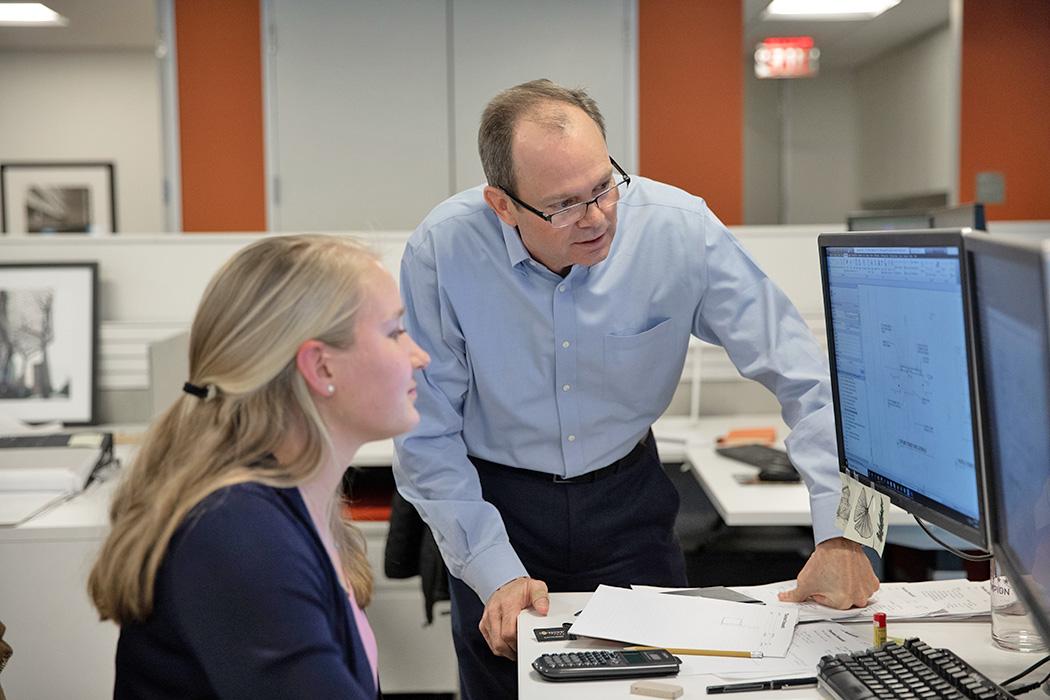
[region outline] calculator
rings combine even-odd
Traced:
[[[635,651],[610,651],[606,650],[570,651],[559,653],[544,654],[536,659],[531,666],[547,681],[576,681],[674,675],[678,673],[682,661],[664,649],[647,649]]]

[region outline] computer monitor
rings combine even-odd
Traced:
[[[874,210],[850,213],[847,218],[847,231],[875,231],[908,230],[931,228],[933,224],[930,214],[923,210]]]
[[[889,497],[891,502],[983,549],[987,546],[983,487],[972,376],[972,350],[962,230],[827,234],[818,238],[840,470]]]
[[[1033,241],[1012,236],[966,236],[966,254],[970,275],[978,379],[980,387],[982,427],[988,496],[988,517],[991,549],[1035,619],[1044,640],[1050,640],[1050,322],[1050,241]]]
[[[984,207],[983,203],[970,203],[956,206],[934,209],[929,212],[931,220],[931,228],[970,228],[977,231],[987,231],[987,225]]]

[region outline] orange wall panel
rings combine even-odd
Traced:
[[[964,0],[963,20],[960,149],[960,202],[974,201],[976,197],[976,173],[984,171],[997,171],[1005,174],[1005,200],[1002,205],[987,205],[987,216],[993,220],[1050,219],[1050,177],[1046,174],[1050,159],[1050,3],[1046,0]]]
[[[669,183],[705,198],[715,213],[727,224],[742,223],[743,159],[743,87],[742,54],[743,28],[741,0],[639,0],[638,42],[639,58],[639,173]]]
[[[175,4],[182,187],[182,226],[184,231],[266,231],[262,58],[259,0],[177,0]]]

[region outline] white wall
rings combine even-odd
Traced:
[[[158,232],[164,230],[163,173],[159,82],[156,61],[151,51],[0,51],[0,162],[21,161],[111,161],[115,163],[118,231],[123,232]]]
[[[857,88],[859,120],[860,193],[862,199],[882,198],[953,191],[951,172],[954,152],[958,146],[953,140],[957,131],[952,125],[957,118],[952,83],[957,77],[950,29],[945,26],[904,47],[897,48],[857,69]]]
[[[606,115],[610,151],[626,169],[633,169],[636,125],[633,0],[538,0],[524,4],[508,0],[453,0],[422,2],[415,0],[364,0],[352,3],[329,0],[303,3],[292,0],[265,0],[269,59],[267,77],[269,174],[279,176],[278,201],[272,201],[270,228],[277,231],[413,229],[432,207],[455,192],[484,181],[475,143],[482,106],[499,90],[530,79],[547,77],[571,86],[586,86]]]
[[[149,413],[147,346],[151,343],[187,329],[209,278],[238,249],[258,239],[258,234],[162,235],[91,238],[80,236],[0,237],[0,261],[98,260],[101,292],[101,313],[99,385],[102,390],[100,420],[107,422],[142,422]],[[795,303],[820,340],[823,336],[823,310],[815,243],[817,233],[834,228],[833,224],[789,227],[732,227],[733,231],[761,265]],[[731,385],[722,393],[707,391],[701,410],[706,413],[759,412],[776,409],[765,389],[741,379],[722,349],[697,341],[690,350],[703,356],[702,378],[706,385]],[[410,231],[350,233],[366,241],[380,256],[385,267],[397,278],[400,259]],[[687,410],[688,403],[677,402],[671,412]]]
[[[780,97],[785,80],[761,80],[755,77],[749,58],[744,67],[744,190],[743,197],[745,225],[767,225],[780,223],[782,155]]]
[[[783,87],[784,112],[786,121],[783,138],[783,183],[785,194],[784,224],[807,224],[828,221],[845,221],[846,213],[858,207],[857,166],[858,151],[857,108],[853,77],[850,71],[822,71],[815,79],[799,79],[786,81]]]
[[[455,192],[485,182],[477,150],[477,133],[483,107],[498,91],[532,79],[548,78],[568,87],[584,87],[597,102],[605,119],[609,152],[629,173],[637,170],[632,147],[637,127],[632,85],[636,79],[631,18],[633,0],[531,0],[525,3],[512,0],[452,0],[452,88],[454,111]]]
[[[825,70],[812,79],[760,80],[754,78],[750,58],[745,64],[744,195],[745,223],[749,225],[790,224],[794,225],[844,221],[847,213],[859,207],[858,182],[858,108],[853,73],[847,69]]]
[[[266,86],[272,114],[269,148],[280,179],[279,202],[272,209],[271,231],[413,229],[432,206],[450,193],[445,3],[398,0],[360,2],[272,0],[267,4],[277,47],[270,61],[272,82]]]

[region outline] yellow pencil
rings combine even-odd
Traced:
[[[664,649],[670,653],[675,654],[698,656],[712,656],[746,658],[764,658],[763,652],[736,651],[730,650],[697,649],[675,648],[656,647],[648,646],[630,646],[623,649],[625,651],[640,651],[647,650]]]

